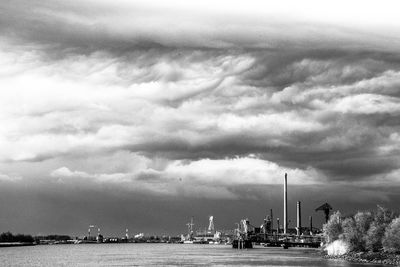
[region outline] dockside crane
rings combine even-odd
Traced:
[[[327,203],[324,204],[317,208],[316,209],[315,211],[317,212],[318,211],[323,211],[325,215],[326,223],[327,223],[329,219],[329,214],[331,209],[332,211],[332,207]]]

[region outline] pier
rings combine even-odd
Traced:
[[[258,234],[250,234],[246,237],[236,238],[232,243],[232,247],[238,249],[252,248],[254,244],[260,244],[266,247],[282,247],[284,248],[295,247],[319,248],[324,241],[324,237],[320,235],[300,235],[302,236],[287,234],[278,234],[280,235],[272,234],[266,234],[260,233]]]
[[[322,236],[316,235],[300,235],[302,236],[294,235],[288,235],[290,234],[282,235],[269,235],[260,234],[249,237],[249,240],[255,243],[263,244],[267,247],[281,247],[285,248],[292,247],[303,247],[316,248],[321,246],[321,244],[324,240]]]

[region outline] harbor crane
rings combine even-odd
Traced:
[[[325,215],[326,222],[328,222],[329,218],[329,214],[331,209],[332,211],[332,207],[327,203],[326,203],[322,205],[315,210],[316,211],[323,211]]]

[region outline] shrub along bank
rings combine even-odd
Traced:
[[[334,258],[341,258],[352,261],[363,262],[373,262],[400,265],[400,217],[394,212],[385,208],[378,206],[376,210],[370,211],[360,211],[352,216],[344,216],[338,211],[331,215],[329,220],[323,227],[323,233],[327,242],[326,247],[339,244],[343,244],[344,249],[334,251],[341,251],[340,255],[328,252],[333,250],[327,249],[328,253],[327,257]]]

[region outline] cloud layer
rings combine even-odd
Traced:
[[[260,186],[275,186],[281,184],[284,172],[289,173],[290,183],[301,188],[322,188],[338,193],[344,187],[358,188],[358,198],[363,199],[375,187],[377,199],[390,202],[400,168],[399,156],[400,70],[398,19],[389,8],[380,6],[383,16],[375,15],[375,3],[368,3],[358,22],[352,19],[356,7],[350,5],[344,14],[333,8],[331,13],[314,1],[306,2],[302,13],[294,12],[298,7],[277,4],[263,10],[256,1],[254,6],[239,2],[226,6],[222,1],[212,9],[206,4],[188,4],[177,1],[167,1],[162,6],[150,1],[26,1],[2,1],[0,8],[0,182],[9,186],[27,185],[44,190],[73,190],[74,186],[102,192],[112,190],[155,196],[221,199],[250,199],[263,194],[249,192]],[[306,7],[312,6],[321,12],[311,13]]]

